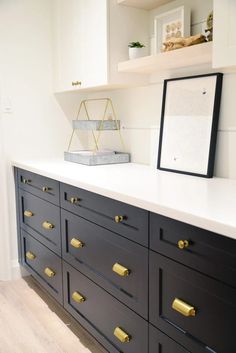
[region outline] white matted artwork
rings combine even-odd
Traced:
[[[161,52],[163,48],[163,43],[173,38],[187,37],[190,36],[190,17],[191,13],[189,8],[185,6],[182,6],[156,16],[154,22],[155,44],[155,53],[157,54]]]
[[[208,177],[212,177],[213,173],[216,140],[220,103],[222,83],[222,74],[211,74],[200,76],[165,80],[164,87],[161,125],[159,146],[158,165],[159,169],[183,173]]]

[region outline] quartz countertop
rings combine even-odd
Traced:
[[[27,170],[59,181],[74,186],[142,208],[186,223],[236,239],[236,180],[217,178],[208,179],[162,171],[156,170],[148,166],[132,163],[101,166],[86,166],[64,161],[59,159],[53,159],[51,160],[21,160],[12,162],[13,166]]]

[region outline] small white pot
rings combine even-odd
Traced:
[[[139,58],[145,56],[146,56],[146,49],[145,47],[141,48],[133,47],[135,48],[129,48],[129,58],[130,60]]]

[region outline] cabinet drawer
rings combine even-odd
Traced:
[[[62,210],[61,214],[62,224],[62,248],[63,258],[79,270],[103,287],[112,294],[127,305],[147,319],[148,313],[148,249],[121,237],[97,225],[66,211]]]
[[[63,302],[62,295],[63,291],[62,286],[62,262],[60,258],[24,231],[22,229],[21,233],[23,257],[23,264],[27,269],[51,295],[57,299],[62,305]]]
[[[180,222],[155,214],[151,214],[150,219],[150,248],[173,259],[199,271],[207,274],[235,287],[236,287],[236,241],[196,227]],[[185,241],[187,240],[188,244],[182,242],[178,244],[180,240]],[[179,248],[179,246],[184,248]]]
[[[203,275],[153,252],[150,252],[150,322],[187,348],[199,353],[213,352],[222,353],[235,353],[235,347],[236,307],[236,289]],[[187,303],[187,306],[182,303]]]
[[[85,328],[101,342],[110,353],[148,353],[148,323],[143,319],[118,301],[105,291],[87,278],[68,264],[63,262],[64,290],[64,306]],[[114,336],[114,330],[118,337]]]
[[[18,184],[20,188],[33,194],[45,200],[53,203],[57,205],[59,205],[59,182],[49,178],[24,170],[18,169]]]
[[[191,353],[191,352],[183,348],[183,347],[167,336],[160,331],[155,328],[151,325],[149,325],[149,353]]]
[[[60,209],[56,206],[37,197],[27,192],[20,190],[19,196],[20,198],[21,223],[21,227],[49,248],[58,254],[61,254],[61,245],[60,222]]]
[[[148,212],[144,210],[110,199],[88,191],[70,186],[65,184],[61,184],[61,204],[62,208],[66,209],[94,222],[125,237],[143,245],[148,246]]]

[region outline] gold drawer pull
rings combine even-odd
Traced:
[[[84,245],[81,241],[75,238],[72,238],[70,242],[71,245],[75,248],[82,248]]]
[[[127,268],[119,264],[120,263],[115,263],[112,268],[113,272],[117,273],[119,276],[124,277],[129,276],[129,275],[131,271]]]
[[[33,212],[29,210],[25,210],[24,212],[24,216],[29,218],[33,216],[34,216]]]
[[[82,84],[82,82],[80,81],[72,81],[72,86],[81,86]]]
[[[49,192],[50,188],[48,187],[44,187],[46,186],[42,187],[42,191],[45,192]]]
[[[42,227],[47,230],[51,230],[55,228],[55,226],[51,223],[47,221],[45,221],[42,223]]]
[[[194,307],[188,304],[177,298],[176,297],[172,304],[172,308],[176,311],[183,315],[187,317],[194,317],[196,315],[196,311]]]
[[[76,302],[78,303],[82,303],[85,302],[86,299],[79,293],[78,292],[74,292],[72,295],[72,299]]]
[[[115,216],[115,222],[117,223],[121,223],[124,219],[124,217],[122,216]]]
[[[34,260],[36,257],[36,255],[29,251],[27,251],[26,254],[26,258],[30,260]]]
[[[54,277],[56,274],[53,270],[48,267],[46,267],[44,271],[45,274],[50,278]]]
[[[28,179],[24,179],[21,181],[25,184],[28,184],[32,181]]]
[[[119,341],[123,343],[127,343],[130,342],[131,338],[131,336],[130,336],[124,331],[119,327],[116,327],[114,331],[114,335]]]
[[[178,243],[178,248],[180,249],[184,249],[189,247],[189,241],[187,240],[179,240]]]
[[[71,197],[70,199],[70,203],[73,204],[77,204],[80,200],[80,199],[75,197]]]

